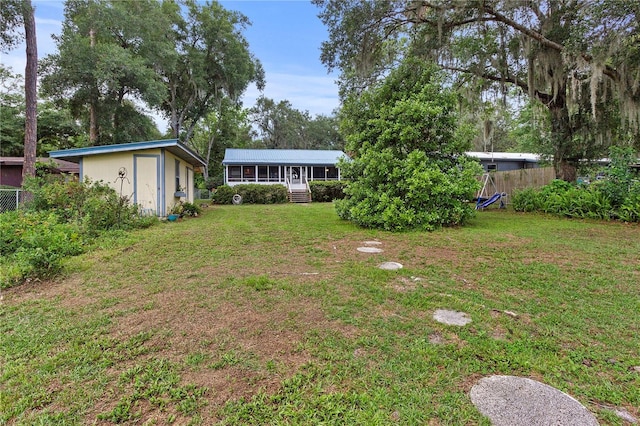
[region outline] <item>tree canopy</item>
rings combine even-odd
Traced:
[[[89,129],[89,140],[92,145],[124,142],[157,137],[158,131],[148,117],[149,109],[159,112],[169,119],[172,135],[188,142],[197,123],[218,106],[221,98],[226,97],[236,102],[252,81],[263,86],[263,73],[260,63],[252,55],[241,32],[250,23],[243,15],[225,9],[215,1],[202,4],[191,0],[158,2],[154,0],[123,1],[111,0],[67,0],[62,33],[56,37],[58,52],[43,59],[43,94],[59,102],[68,100],[73,116],[84,121]]]
[[[344,142],[338,128],[338,122],[335,116],[319,115],[312,119],[308,111],[297,110],[288,100],[277,102],[271,98],[259,97],[255,106],[250,109],[250,118],[255,126],[258,134],[257,146],[272,149],[342,149]]]
[[[505,99],[513,95],[527,96],[533,105],[548,115],[550,124],[549,150],[559,177],[569,180],[575,179],[575,167],[580,160],[605,155],[610,144],[638,143],[640,116],[640,47],[639,39],[640,4],[634,0],[604,0],[600,2],[587,2],[579,0],[546,0],[527,2],[516,0],[469,0],[415,1],[399,0],[364,2],[356,0],[313,0],[321,9],[320,17],[329,29],[329,40],[322,45],[322,60],[328,67],[341,69],[341,88],[343,96],[360,91],[386,75],[406,56],[438,64],[453,75],[453,83],[468,99],[479,93]]]
[[[264,88],[264,71],[261,64],[251,53],[242,32],[250,22],[245,16],[238,12],[227,10],[215,1],[202,5],[192,0],[186,0],[184,4],[186,11],[185,17],[174,4],[172,16],[173,37],[176,43],[175,51],[161,61],[160,72],[166,85],[166,93],[161,104],[162,111],[169,120],[173,136],[189,140],[197,123],[220,104],[220,100],[225,96],[236,104],[250,83],[255,82],[260,91]],[[170,9],[170,3],[164,7]]]

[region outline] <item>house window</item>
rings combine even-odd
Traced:
[[[243,166],[243,180],[255,180],[255,167],[253,166]]]
[[[280,167],[278,166],[268,166],[269,180],[271,182],[276,182],[280,181],[280,175],[279,171]]]
[[[241,179],[242,174],[241,166],[229,166],[228,169],[228,181],[240,181]]]
[[[329,180],[337,180],[339,176],[338,173],[338,168],[332,166],[330,167],[326,167],[326,179]]]
[[[258,181],[263,182],[269,181],[268,180],[268,166],[258,166]]]
[[[312,174],[313,181],[314,180],[325,180],[326,178],[326,172],[325,167],[313,167]]]
[[[175,183],[176,185],[175,190],[176,192],[181,191],[180,176],[180,162],[179,160],[175,160],[175,171],[176,179],[175,177],[176,182]]]

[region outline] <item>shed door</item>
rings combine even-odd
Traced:
[[[159,207],[160,191],[159,169],[160,157],[156,155],[134,155],[134,203],[138,205],[144,215],[160,215]]]

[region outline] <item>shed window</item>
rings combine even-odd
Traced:
[[[179,160],[175,160],[175,174],[176,176],[175,181],[176,179],[175,185],[176,183],[175,191],[179,191],[181,190],[180,179],[180,162]]]
[[[487,164],[487,171],[489,172],[493,172],[498,171],[498,165],[495,163],[490,163],[492,164]]]

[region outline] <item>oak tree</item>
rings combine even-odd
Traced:
[[[474,94],[491,92],[506,97],[515,91],[531,100],[532,104],[545,110],[551,126],[550,137],[551,152],[558,177],[568,180],[575,179],[576,166],[581,159],[597,158],[605,153],[610,143],[638,142],[640,115],[640,48],[638,28],[640,24],[640,3],[634,0],[604,0],[596,3],[579,0],[544,0],[538,1],[498,0],[398,0],[363,2],[356,0],[313,0],[321,9],[320,17],[329,29],[329,39],[322,47],[322,60],[330,68],[340,68],[343,94],[361,90],[388,73],[404,57],[415,57],[435,62],[455,76],[454,84],[468,98]]]

